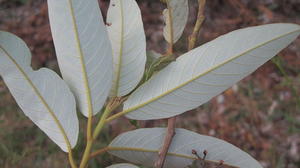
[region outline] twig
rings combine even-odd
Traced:
[[[167,53],[167,54],[171,54],[169,55],[173,54],[173,49],[174,33],[173,28],[172,11],[169,1],[170,0],[166,0],[167,7],[168,9],[169,25],[170,40],[169,47]]]
[[[107,106],[105,112],[104,110],[103,114],[94,130],[93,135],[93,139],[97,139],[98,136],[106,122],[105,122],[108,117],[108,115],[121,105],[127,98],[128,97],[117,97],[113,99],[111,99],[113,100],[109,102]]]
[[[74,160],[72,150],[69,150],[68,156],[71,167],[72,168],[77,168],[76,162]]]
[[[194,27],[193,32],[189,37],[189,41],[188,48],[189,51],[193,49],[195,46],[200,29],[205,17],[204,16],[204,12],[206,0],[198,0],[199,6],[197,17],[197,19]]]
[[[175,134],[175,130],[176,116],[175,117],[169,118],[168,121],[168,125],[166,137],[165,137],[163,146],[159,152],[159,156],[156,162],[155,163],[155,167],[158,168],[162,168],[164,164],[167,153],[171,144],[173,138]],[[204,9],[206,0],[198,0],[199,4],[199,9],[197,17],[197,19],[193,32],[189,38],[188,50],[194,49],[197,38],[198,34],[199,34],[200,28],[204,20]],[[169,45],[168,52],[168,54],[173,54],[173,34],[172,15],[168,0],[167,2],[166,0],[169,11],[170,28],[171,42]]]
[[[163,146],[158,153],[159,156],[154,165],[157,168],[162,168],[164,164],[166,156],[173,138],[175,134],[175,130],[176,116],[168,119],[168,126],[166,135]],[[167,1],[163,1],[167,4],[169,21],[169,25],[170,31],[169,29],[170,37],[170,41],[169,46],[167,50],[167,54],[165,55],[172,55],[173,53],[173,41],[174,37],[173,30],[172,9],[170,5],[169,0],[165,0]]]
[[[97,156],[98,155],[99,155],[108,151],[108,149],[110,148],[106,147],[104,148],[103,148],[91,153],[90,155],[90,159]]]
[[[96,127],[92,135],[92,137],[90,141],[88,141],[84,154],[81,161],[80,166],[79,168],[85,168],[90,158],[91,149],[93,144],[92,143],[98,136],[104,126],[106,122],[105,122],[109,114],[121,105],[124,100],[126,100],[126,96],[125,98],[121,97],[116,97],[112,99],[111,100],[107,105]]]
[[[169,118],[168,121],[167,133],[165,137],[163,146],[159,152],[158,154],[159,154],[158,160],[155,163],[155,167],[158,168],[162,168],[164,164],[167,153],[171,144],[173,138],[175,134],[175,129],[176,117],[171,117],[173,118]]]

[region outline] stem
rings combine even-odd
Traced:
[[[82,159],[81,163],[80,164],[80,168],[85,168],[87,163],[88,163],[88,159],[85,158],[89,158],[89,153],[90,155],[91,148],[93,144],[92,131],[92,111],[90,110],[88,117],[87,130],[87,142],[84,153]],[[92,108],[90,107],[91,110]]]
[[[199,0],[199,9],[202,9],[198,11],[197,21],[196,22],[193,33],[189,37],[189,43],[190,45],[189,50],[193,49],[195,47],[195,43],[197,38],[197,36],[200,30],[203,20],[201,22],[201,18],[205,19],[203,18],[205,17],[201,15],[202,11],[204,11],[204,7],[206,0]],[[124,115],[132,111],[133,110],[125,110],[111,116],[107,118],[105,122],[107,123]],[[168,50],[168,52],[172,50],[170,48],[173,48],[172,45],[170,45]],[[170,55],[170,53],[165,54],[168,55]]]
[[[164,143],[162,148],[158,153],[159,156],[154,165],[157,168],[162,168],[164,164],[167,153],[171,144],[173,138],[175,134],[175,130],[176,116],[168,119],[168,126],[166,136],[164,140]],[[167,4],[169,20],[169,24],[170,30],[169,29],[170,35],[170,41],[168,50],[166,55],[172,55],[173,53],[173,40],[174,36],[173,31],[172,9],[170,5],[169,0],[166,1]]]
[[[167,7],[168,9],[169,25],[170,40],[169,47],[167,52],[168,54],[172,54],[173,52],[173,46],[174,36],[173,29],[172,10],[170,5],[169,0],[166,0]]]
[[[194,27],[193,32],[189,37],[189,39],[188,50],[192,50],[195,46],[200,29],[205,17],[204,16],[204,11],[206,0],[198,0],[199,7],[198,10],[197,19]]]
[[[101,117],[101,118],[94,131],[94,133],[92,137],[87,143],[87,145],[81,162],[80,167],[81,168],[85,168],[89,160],[92,146],[93,142],[93,140],[95,140],[96,139],[98,134],[99,134],[105,123],[106,122],[104,122],[111,111],[109,107],[107,106],[104,112]]]
[[[81,163],[80,164],[80,168],[85,168],[88,162],[88,159],[90,154],[91,148],[93,144],[92,131],[92,118],[90,114],[89,114],[87,126],[87,142],[84,153],[82,159]]]
[[[90,158],[91,152],[91,148],[94,140],[96,140],[101,131],[104,126],[106,122],[106,120],[109,114],[117,108],[125,101],[127,97],[117,97],[112,99],[111,100],[107,105],[96,127],[93,133],[93,135],[89,142],[88,140],[88,142],[80,165],[80,168],[85,168]]]
[[[164,144],[162,148],[159,152],[159,157],[158,159],[155,163],[155,167],[158,168],[162,168],[164,164],[165,160],[167,154],[173,138],[175,134],[175,129],[176,119],[176,115],[175,117],[169,118],[168,121],[167,133],[165,138],[164,140]],[[197,14],[197,19],[193,32],[189,37],[189,41],[188,48],[189,51],[192,50],[195,46],[196,41],[202,24],[204,20],[204,9],[206,0],[198,0],[199,5],[198,16]],[[170,30],[171,34],[171,41],[170,48],[172,48],[168,50],[168,53],[171,54],[173,53],[173,44],[172,46],[173,39],[173,31]],[[171,12],[169,12],[170,21],[170,25],[172,26],[171,17],[172,17]],[[168,9],[169,8],[169,4],[167,0]],[[172,29],[174,27],[171,27],[171,28]],[[168,10],[171,11],[170,9]]]
[[[92,113],[89,113],[87,127],[87,142],[83,156],[80,164],[80,168],[85,168],[88,162],[88,160],[90,153],[93,143],[92,132]]]
[[[103,114],[94,131],[93,135],[93,139],[97,139],[97,138],[103,127],[105,123],[109,122],[106,120],[110,119],[108,118],[109,114],[119,107],[125,100],[127,100],[128,97],[124,96],[126,97],[116,97],[111,100],[108,104]],[[119,117],[115,117],[113,119],[114,119]],[[112,119],[109,120],[110,122]],[[119,114],[118,112],[117,114]]]
[[[80,168],[85,168],[87,163],[88,163],[88,160],[85,158],[88,158],[90,153],[91,148],[93,144],[92,133],[92,121],[93,117],[92,104],[90,103],[88,118],[87,127],[87,142],[83,156],[82,160],[80,164]]]
[[[124,111],[117,113],[109,117],[105,120],[105,123],[107,123],[122,116],[130,112],[131,111],[128,111],[124,110]]]
[[[89,160],[90,152],[92,147],[93,141],[94,140],[89,140],[87,143],[84,153],[84,154],[82,158],[82,160],[80,164],[80,168],[85,168]]]
[[[91,136],[91,138],[88,138],[87,144],[85,150],[80,164],[80,168],[85,168],[89,160],[92,146],[93,144],[94,139],[97,139],[93,137],[95,136]],[[103,119],[105,122],[105,120],[107,116],[110,111],[108,107],[107,105],[106,108],[104,112],[101,117],[100,121],[94,131],[94,134],[96,130],[99,133],[101,129],[99,127],[99,123],[101,127],[102,128],[104,124],[103,123]]]
[[[68,154],[69,162],[71,166],[71,168],[77,168],[77,166],[74,160],[72,150],[70,150]]]
[[[107,107],[104,112],[94,131],[93,135],[93,139],[97,139],[97,138],[103,127],[105,123],[105,121],[108,116],[111,112],[112,110],[108,107]]]
[[[157,161],[155,163],[155,167],[158,168],[162,168],[164,164],[165,160],[167,154],[173,138],[175,134],[175,127],[176,121],[176,117],[173,117],[168,119],[168,126],[166,136],[164,140],[164,143],[162,148],[159,152],[159,157]]]
[[[96,156],[106,152],[110,149],[107,147],[100,149],[90,154],[90,158],[96,157]]]
[[[92,114],[89,114],[88,118],[87,129],[87,141],[90,141],[92,137]]]

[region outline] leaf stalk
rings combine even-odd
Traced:
[[[197,37],[199,34],[201,26],[205,18],[204,16],[204,12],[206,1],[207,0],[198,0],[199,7],[198,10],[197,18],[192,34],[189,36],[188,51],[192,50],[195,46],[197,39]]]

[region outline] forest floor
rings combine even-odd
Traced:
[[[300,162],[300,46],[300,37],[271,61],[265,64],[254,73],[237,84],[222,94],[196,109],[186,113],[178,117],[177,127],[183,127],[202,134],[213,136],[223,139],[235,145],[248,152],[266,168],[300,168]],[[30,168],[41,167],[45,168],[68,167],[66,155],[41,132],[20,110],[3,82],[0,78],[0,167],[7,168],[13,167],[24,168]],[[230,31],[244,27],[269,23],[283,22],[300,24],[300,0],[208,0],[205,12],[206,19],[203,25],[198,41],[198,45],[202,44]],[[0,0],[0,29],[14,33],[26,41],[33,53],[33,67],[39,68],[44,66],[59,71],[56,60],[50,29],[47,11],[47,5],[45,0]],[[158,0],[138,0],[142,12],[147,41],[147,49],[156,51],[161,53],[165,52],[167,45],[162,36],[163,20],[161,13],[164,7]],[[122,132],[136,128],[127,119],[123,118],[112,122],[105,129],[105,134],[100,136],[95,146],[99,148],[106,145],[116,136]],[[187,50],[187,38],[193,27],[197,10],[196,0],[190,0],[190,19],[183,36],[176,45],[176,53],[179,55]],[[120,162],[120,160],[106,153],[103,157],[98,157],[91,161],[91,168],[103,168],[114,162]],[[84,131],[86,120],[79,114],[82,128],[80,133],[81,137],[75,150],[75,157],[79,158],[84,145]],[[138,122],[139,127],[166,126],[166,120]],[[105,17],[105,8],[108,2],[101,0],[101,6]]]

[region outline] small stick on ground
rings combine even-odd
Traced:
[[[167,133],[165,138],[163,146],[159,152],[159,157],[158,159],[155,163],[155,167],[158,168],[162,168],[164,164],[167,153],[170,145],[175,134],[175,127],[176,121],[176,117],[171,117],[173,118],[169,118],[168,121]]]

